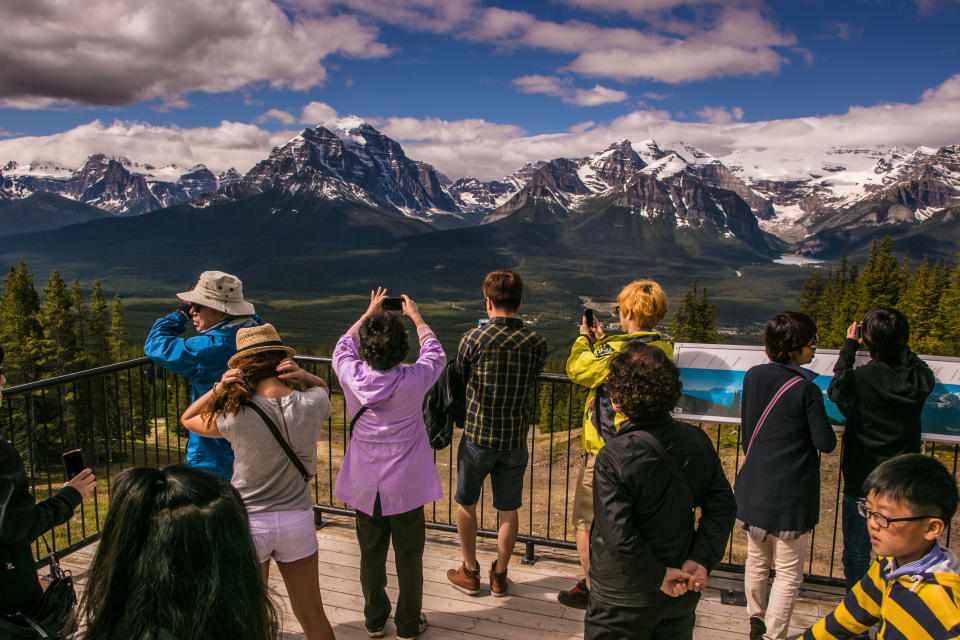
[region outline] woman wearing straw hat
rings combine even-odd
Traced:
[[[423,397],[442,373],[447,359],[440,343],[423,320],[414,301],[403,295],[402,311],[415,323],[420,344],[419,357],[413,365],[400,364],[410,349],[403,321],[381,307],[387,292],[381,288],[371,293],[369,308],[338,342],[331,363],[342,386],[346,407],[356,420],[333,495],[356,509],[356,530],[361,552],[361,585],[365,602],[365,626],[370,637],[381,637],[392,607],[386,592],[386,559],[391,537],[395,554],[399,593],[394,617],[398,639],[414,638],[425,630],[428,623],[421,611],[423,582],[422,559],[425,538],[424,505],[442,498],[442,490],[431,452],[422,411]]]
[[[144,351],[155,363],[191,380],[191,401],[195,400],[211,389],[227,368],[227,361],[235,352],[236,336],[239,328],[260,326],[263,322],[256,316],[254,306],[243,300],[242,282],[236,276],[218,271],[205,271],[188,291],[176,294],[179,300],[176,310],[155,322],[145,342]],[[186,464],[227,478],[231,478],[234,456],[229,444],[226,440],[208,438],[190,433],[186,449]],[[179,336],[185,331],[187,319],[191,320],[198,335],[186,339]]]
[[[273,325],[267,324],[237,331],[236,354],[229,359],[229,368],[214,387],[195,401],[181,417],[181,423],[192,432],[205,437],[225,439],[233,445],[235,464],[231,481],[242,497],[248,511],[250,526],[265,583],[268,576],[270,557],[275,559],[289,594],[293,611],[308,640],[334,638],[323,608],[317,563],[318,547],[313,518],[313,503],[307,480],[316,473],[316,446],[322,423],[329,418],[331,411],[328,391],[322,379],[300,368],[293,360],[294,349],[283,345]],[[289,389],[287,382],[299,386],[299,391]]]

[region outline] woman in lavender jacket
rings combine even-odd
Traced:
[[[364,412],[356,421],[334,491],[334,496],[357,509],[356,530],[361,552],[361,584],[365,602],[365,625],[370,637],[381,637],[392,607],[386,593],[386,556],[392,535],[400,591],[394,616],[398,638],[414,638],[425,630],[428,624],[422,612],[422,558],[425,536],[423,505],[442,498],[442,490],[431,452],[422,413],[423,397],[443,371],[447,359],[438,340],[423,320],[414,301],[403,295],[403,314],[415,323],[420,344],[419,358],[413,365],[400,364],[410,349],[401,319],[381,307],[387,296],[385,288],[371,292],[369,308],[338,342],[333,355],[333,368],[341,384],[349,413],[354,416],[364,407]]]

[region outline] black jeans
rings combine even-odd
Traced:
[[[606,603],[597,599],[590,593],[587,611],[584,621],[584,640],[623,640],[628,638],[632,640],[692,640],[695,623],[695,611],[701,595],[695,592],[689,592],[678,598],[672,598],[664,594],[661,603],[639,607],[628,607]]]
[[[425,529],[423,506],[400,514],[382,516],[379,494],[376,499],[372,517],[357,510],[356,518],[356,531],[361,553],[361,585],[365,603],[364,612],[366,628],[379,629],[384,626],[390,614],[391,604],[386,592],[386,557],[392,537],[399,587],[399,594],[394,617],[398,636],[414,636],[418,633],[422,601],[423,579],[422,559],[425,541]]]

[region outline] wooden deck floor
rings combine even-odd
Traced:
[[[579,567],[574,553],[537,547],[539,559],[533,566],[521,566],[518,555],[509,567],[510,597],[492,598],[487,590],[480,596],[472,597],[455,590],[446,581],[446,570],[460,564],[458,544],[455,534],[428,531],[424,560],[424,609],[431,626],[421,637],[425,640],[443,639],[476,640],[483,638],[518,640],[554,640],[583,638],[583,611],[566,608],[556,601],[556,592],[570,588],[579,576]],[[359,552],[351,519],[324,516],[329,524],[319,531],[321,585],[325,608],[339,639],[366,638],[362,616],[363,602],[359,581]],[[720,588],[742,590],[742,579],[732,575],[711,575],[709,587],[698,608],[695,640],[741,640],[749,637],[745,607],[720,604]],[[827,588],[804,588],[792,620],[796,634],[830,611],[841,598],[840,590]],[[274,564],[271,571],[270,590],[281,608],[284,640],[303,639],[300,627],[290,609],[283,583]],[[62,564],[73,571],[79,590],[83,587],[95,544],[66,557]],[[481,540],[478,545],[481,567],[488,566],[495,555],[494,541]],[[388,592],[392,600],[396,597],[396,581],[391,554],[388,563]],[[387,638],[395,631],[391,620],[386,626]],[[482,574],[483,589],[488,589],[485,570]]]

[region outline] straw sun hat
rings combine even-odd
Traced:
[[[274,326],[268,323],[260,326],[239,329],[236,336],[237,353],[228,360],[228,368],[236,368],[238,359],[244,356],[267,351],[282,351],[286,353],[286,357],[293,357],[297,354],[294,349],[283,345]]]
[[[256,312],[253,304],[243,301],[242,282],[236,276],[219,271],[204,271],[200,276],[197,283],[191,290],[176,294],[181,300],[217,310],[232,316],[252,315]]]

